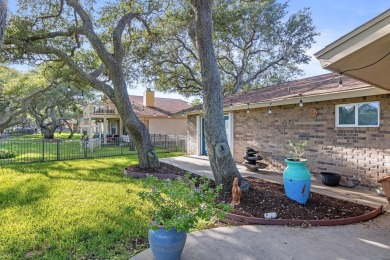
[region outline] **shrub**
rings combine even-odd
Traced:
[[[148,177],[146,181],[151,190],[147,192],[141,192],[139,195],[151,206],[149,214],[151,218],[151,228],[156,230],[159,226],[163,226],[168,230],[175,227],[178,231],[184,230],[188,232],[199,220],[209,220],[214,217],[223,217],[224,213],[220,209],[226,211],[230,211],[230,205],[223,203],[218,203],[217,199],[222,188],[222,185],[215,188],[210,187],[209,180],[203,177],[199,186],[195,186],[196,180],[192,177],[189,182],[181,180],[160,180],[154,177]]]
[[[10,151],[6,149],[0,149],[0,159],[5,159],[12,158],[16,157],[16,153],[12,151]]]

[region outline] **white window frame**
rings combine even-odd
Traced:
[[[110,122],[110,130],[109,133],[110,131],[112,135],[117,135],[118,133],[118,125],[116,121],[114,122]],[[112,129],[115,128],[115,132],[117,133],[113,134],[112,133]]]
[[[379,127],[380,125],[380,101],[372,101],[368,102],[362,102],[356,103],[340,104],[335,106],[335,126],[338,127]],[[369,104],[370,103],[377,103],[378,105],[378,124],[376,125],[358,125],[358,109],[359,105],[365,104]],[[346,106],[354,106],[355,108],[355,124],[339,124],[339,107],[343,107]]]

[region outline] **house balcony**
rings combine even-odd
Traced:
[[[103,117],[110,118],[115,118],[119,117],[119,113],[117,111],[116,107],[111,105],[104,105],[88,104],[84,109],[83,116],[84,114],[84,119],[101,118],[105,118]]]

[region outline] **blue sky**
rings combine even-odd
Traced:
[[[289,12],[295,12],[305,7],[309,7],[311,11],[314,25],[316,26],[321,35],[316,38],[316,42],[308,52],[311,55],[320,50],[329,44],[380,14],[390,8],[390,0],[307,0],[291,0],[289,3]],[[313,57],[311,61],[308,65],[299,66],[304,70],[305,74],[303,77],[313,76],[328,73],[328,71],[322,69],[318,60]],[[277,1],[281,3],[285,1]]]
[[[308,52],[311,55],[318,51],[339,38],[390,8],[390,0],[290,0],[288,10],[290,14],[306,7],[310,8],[314,24],[321,35],[316,38],[316,42]],[[302,78],[312,76],[328,73],[328,71],[322,69],[318,60],[313,57],[309,64],[300,66],[304,71]],[[155,93],[157,97],[183,98],[180,95],[174,94]],[[130,91],[135,95],[141,95],[145,89],[144,86]],[[9,0],[10,10],[15,11],[15,1]],[[278,0],[278,2],[286,2],[282,1]]]

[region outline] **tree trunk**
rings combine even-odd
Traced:
[[[49,129],[41,128],[41,132],[43,133],[45,139],[54,139],[55,129],[54,131],[51,129]]]
[[[241,177],[231,154],[227,139],[225,130],[222,100],[222,88],[220,75],[212,40],[212,0],[191,0],[195,16],[195,43],[198,54],[201,71],[203,87],[203,105],[206,143],[206,147],[215,180],[217,184],[223,184],[225,192],[231,190],[234,177],[239,177],[241,189],[245,191],[249,190],[249,182]]]
[[[146,169],[154,169],[160,167],[160,164],[157,155],[154,150],[148,129],[139,119],[133,109],[128,95],[126,83],[122,75],[116,75],[116,77],[113,81],[115,85],[114,90],[114,100],[112,100],[122,118],[125,127],[134,142],[136,148],[137,154],[139,161],[139,167]]]
[[[45,139],[54,139],[54,133],[52,131],[48,130],[46,130],[42,128],[41,130]]]
[[[5,33],[6,26],[7,10],[8,0],[0,0],[0,51],[2,48],[3,40]]]

